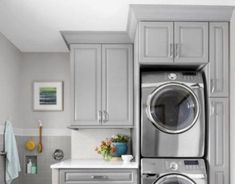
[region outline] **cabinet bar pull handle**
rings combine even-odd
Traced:
[[[179,58],[179,54],[180,44],[176,43],[175,46],[175,57]]]
[[[98,111],[98,119],[100,125],[102,122],[102,111]]]
[[[213,101],[211,104],[211,116],[215,115],[215,106]]]
[[[215,88],[214,83],[214,79],[211,79],[211,93],[214,93]]]
[[[170,58],[173,58],[173,45],[174,44],[170,43],[170,53],[169,51],[170,55]]]
[[[104,116],[103,122],[104,120],[104,123],[108,121],[109,121],[109,115],[107,111],[103,111],[103,116],[104,114],[103,118]]]
[[[98,175],[94,175],[90,177],[93,179],[96,180],[108,179],[108,176]]]

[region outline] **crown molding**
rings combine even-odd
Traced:
[[[61,31],[61,34],[67,45],[69,48],[69,45],[73,44],[77,44],[82,43],[80,44],[99,43],[110,43],[108,44],[117,43],[132,43],[126,31]]]
[[[128,17],[128,20],[127,31],[130,38],[133,42],[135,36],[135,32],[137,27],[138,22],[143,21],[231,21],[232,14],[235,7],[233,6],[218,6],[196,5],[142,5],[136,4],[138,5],[130,5]]]

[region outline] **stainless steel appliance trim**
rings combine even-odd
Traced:
[[[172,178],[179,178],[186,181],[187,183],[188,184],[196,184],[193,180],[188,177],[188,176],[175,173],[171,173],[173,174],[169,174],[161,176],[160,178],[156,180],[157,181],[153,183],[156,184],[160,184]]]
[[[191,88],[204,88],[204,85],[201,83],[194,83],[184,82],[184,83],[177,81],[173,81],[172,84],[173,82],[178,84],[182,84],[186,86],[189,86]],[[168,82],[164,82],[152,83],[144,83],[140,86],[143,88],[149,88],[158,87],[162,85],[170,83],[169,80]]]
[[[153,124],[162,131],[166,133],[177,134],[184,132],[191,128],[196,122],[199,116],[200,112],[200,108],[198,99],[194,92],[187,86],[181,83],[175,82],[169,82],[162,85],[157,88],[148,96],[146,104],[147,104],[146,111],[147,116]],[[175,86],[184,88],[187,91],[192,95],[195,100],[196,104],[196,110],[197,108],[196,115],[194,118],[194,119],[190,125],[180,130],[176,130],[174,131],[166,129],[159,125],[159,122],[156,122],[153,118],[151,114],[150,104],[152,100],[152,99],[156,94],[157,93],[162,89],[169,86]]]

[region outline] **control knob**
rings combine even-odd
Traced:
[[[178,164],[174,162],[171,162],[170,165],[170,169],[175,171],[176,170],[178,169]]]

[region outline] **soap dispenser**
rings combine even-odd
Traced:
[[[27,164],[27,174],[31,174],[32,172],[32,162],[30,158],[29,161]]]

